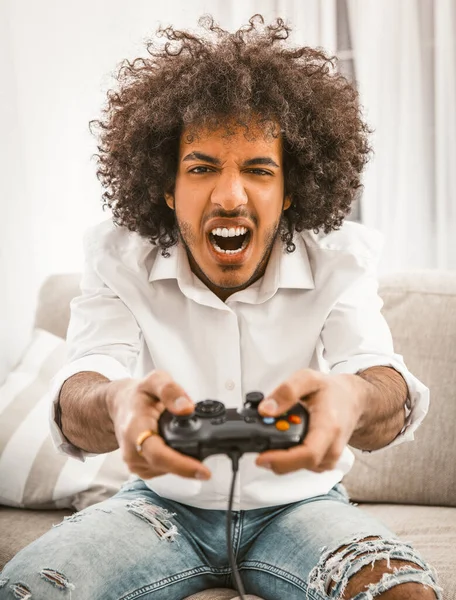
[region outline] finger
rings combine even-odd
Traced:
[[[313,460],[309,460],[307,453],[309,452],[300,445],[286,450],[277,450],[264,452],[257,458],[257,465],[271,470],[277,474],[284,474],[305,468],[311,470],[315,470],[313,467]]]
[[[286,450],[281,450],[267,451],[259,455],[256,462],[258,466],[268,468],[278,474],[283,474],[295,471],[301,469],[306,469],[319,472],[321,462],[322,458],[311,449],[300,445]]]
[[[143,425],[139,431],[137,423],[134,430],[123,437],[126,441],[123,451],[123,459],[132,471],[138,473],[138,467],[143,470],[146,469],[150,477],[155,476],[169,472],[174,472],[179,475],[195,477],[203,479],[208,479],[212,473],[198,460],[186,456],[170,448],[158,433],[158,422],[159,414],[155,411],[156,415],[156,419],[148,415],[147,420],[142,421]],[[141,451],[138,452],[136,442],[140,433],[149,430],[154,434],[147,436],[141,444]],[[159,440],[159,451],[157,452],[154,440]],[[168,468],[170,459],[175,467]],[[178,470],[182,467],[184,472]],[[191,471],[190,476],[187,471]],[[171,449],[171,453],[167,452]],[[162,454],[165,455],[163,459]]]
[[[203,463],[196,459],[186,456],[175,450],[169,447],[161,437],[157,435],[153,435],[144,442],[141,456],[147,463],[152,472],[170,473],[184,477],[208,480],[211,476],[211,472]]]
[[[135,413],[135,421],[131,425],[135,432],[138,427],[138,423],[150,423],[151,426],[147,426],[142,429],[141,428],[141,432],[147,429],[151,429],[153,431],[159,431],[158,423],[161,416],[165,409],[165,405],[161,402],[157,401],[152,405],[146,404],[146,406],[140,406]]]
[[[309,450],[307,455],[303,454],[300,458],[300,460],[305,466],[296,468],[305,468],[314,472],[322,473],[326,471],[335,469],[342,453],[344,448],[344,446],[337,442],[331,445],[330,445],[326,454],[322,459],[315,457]],[[290,463],[289,467],[292,471],[296,470],[294,465]]]
[[[309,404],[309,423],[308,432],[302,444],[286,450],[267,451],[259,455],[256,461],[257,466],[267,466],[277,473],[281,474],[304,468],[318,472],[322,463],[333,445],[339,448],[341,444],[341,430],[338,423],[329,418],[325,403]]]
[[[151,467],[150,463],[144,456],[144,452],[148,453],[151,449],[146,447],[149,441],[154,436],[149,436],[141,443],[141,451],[138,451],[136,444],[127,443],[127,449],[124,453],[124,459],[128,466],[131,472],[138,474],[141,478],[152,478],[166,473],[161,469]],[[157,419],[149,419],[148,426],[149,430],[155,433],[157,430]]]
[[[301,445],[287,450],[280,450],[264,452],[258,457],[257,462],[258,466],[266,467],[272,470],[277,474],[284,474],[301,469],[305,469],[320,473],[325,471],[334,469],[339,459],[343,449],[329,447],[327,454],[322,459],[311,450]]]
[[[335,444],[330,449],[325,457],[318,467],[318,472],[322,472],[335,469],[343,451],[343,446],[342,448]]]
[[[182,387],[176,383],[168,373],[164,371],[156,370],[151,373],[139,383],[138,391],[145,393],[162,402],[166,409],[175,414],[181,415],[186,414],[191,414],[194,409],[194,403]]]
[[[144,461],[140,462],[136,462],[128,465],[129,470],[133,473],[139,475],[143,479],[149,479],[166,474],[165,472],[157,470],[152,470],[148,464]]]
[[[303,369],[295,373],[286,381],[273,390],[259,405],[258,409],[261,415],[266,416],[277,416],[284,413],[291,408],[302,398],[318,391],[322,387],[323,378],[320,373],[311,369]]]

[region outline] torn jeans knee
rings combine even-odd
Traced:
[[[61,573],[55,570],[45,568],[40,571],[41,578],[53,585],[55,587],[61,590],[75,590],[75,585],[69,582],[69,580]],[[33,600],[34,596],[28,586],[20,582],[14,582],[16,583],[11,583],[9,587],[12,593],[13,597],[19,600]],[[6,578],[0,578],[0,588],[5,587],[10,580],[7,576]]]
[[[21,583],[16,583],[9,586],[12,591],[14,597],[20,600],[32,600],[32,595],[30,589],[25,585]]]
[[[420,583],[433,589],[436,595],[437,600],[442,600],[442,589],[437,585],[435,573],[432,568],[427,565],[410,544],[394,539],[390,540],[378,538],[367,540],[365,535],[351,539],[345,544],[340,544],[338,548],[345,546],[343,549],[327,550],[323,553],[316,567],[310,572],[308,581],[309,589],[314,589],[328,598],[335,600],[341,600],[349,580],[367,565],[371,564],[373,569],[375,561],[386,560],[390,569],[392,559],[413,563],[416,567],[410,565],[394,568],[392,572],[384,574],[379,582],[370,584],[367,590],[356,595],[354,600],[373,600],[381,594],[395,586],[404,583]]]
[[[74,590],[75,588],[74,584],[70,583],[66,576],[60,572],[49,568],[45,568],[40,571],[40,577],[47,581],[59,589],[67,589]]]
[[[176,515],[163,508],[154,504],[144,497],[140,497],[127,504],[127,510],[147,522],[153,528],[160,539],[165,539],[168,541],[174,541],[178,533],[176,525],[171,522],[171,519]]]

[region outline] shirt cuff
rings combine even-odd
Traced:
[[[99,454],[87,452],[70,443],[63,433],[58,423],[57,406],[61,389],[65,381],[77,373],[85,371],[96,372],[104,376],[110,380],[116,380],[131,377],[129,371],[119,362],[114,358],[104,355],[89,355],[76,360],[63,367],[52,379],[50,385],[50,404],[49,421],[51,437],[53,443],[57,451],[61,454],[71,456],[85,463],[85,458],[97,456]]]
[[[402,375],[408,387],[408,396],[406,402],[406,414],[404,427],[394,440],[382,448],[377,450],[361,451],[371,453],[381,451],[395,446],[406,441],[414,441],[414,433],[424,419],[429,409],[429,389],[413,375],[408,370],[404,363],[401,355],[395,354],[393,356],[373,355],[361,355],[335,365],[330,372],[334,374],[344,373],[355,374],[371,367],[380,366],[392,367]]]

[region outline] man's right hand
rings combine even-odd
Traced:
[[[190,414],[195,406],[183,389],[171,377],[167,372],[156,370],[141,380],[131,379],[116,380],[109,383],[106,394],[106,404],[114,426],[115,433],[123,459],[130,471],[146,479],[170,473],[190,478],[209,479],[211,474],[205,465],[197,460],[186,456],[170,448],[159,435],[152,435],[143,442],[141,455],[137,453],[136,442],[139,435],[146,430],[158,431],[158,421],[161,414],[165,409],[177,415]]]

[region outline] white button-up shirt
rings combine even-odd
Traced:
[[[52,381],[50,421],[53,440],[59,450],[82,460],[94,455],[78,449],[67,441],[55,422],[55,408],[61,387],[67,378],[80,371],[95,371],[112,380],[127,377],[143,377],[154,369],[165,370],[185,389],[194,402],[208,398],[220,400],[229,408],[242,408],[246,392],[259,390],[266,395],[296,371],[306,367],[330,373],[353,373],[377,365],[392,366],[403,375],[408,385],[409,395],[406,424],[402,432],[390,445],[413,439],[413,433],[428,411],[429,390],[409,373],[400,355],[394,353],[390,331],[380,311],[382,302],[377,293],[376,267],[381,245],[380,234],[356,223],[345,222],[341,229],[326,235],[306,231],[295,235],[296,251],[287,255],[280,237],[276,241],[264,276],[249,287],[232,295],[224,303],[191,272],[185,250],[180,243],[170,249],[170,257],[164,259],[159,248],[137,234],[115,226],[110,219],[88,230],[84,238],[85,262],[81,284],[81,295],[72,301],[68,335],[69,361]],[[246,454],[241,458],[234,504],[234,509],[250,509],[293,502],[326,493],[348,472],[353,463],[353,453],[346,447],[335,469],[321,473],[303,469],[281,476],[255,465],[256,454]],[[169,474],[145,481],[148,486],[162,496],[202,508],[226,509],[231,477],[231,462],[225,455],[217,455],[205,459],[213,477],[207,481],[192,480]]]

